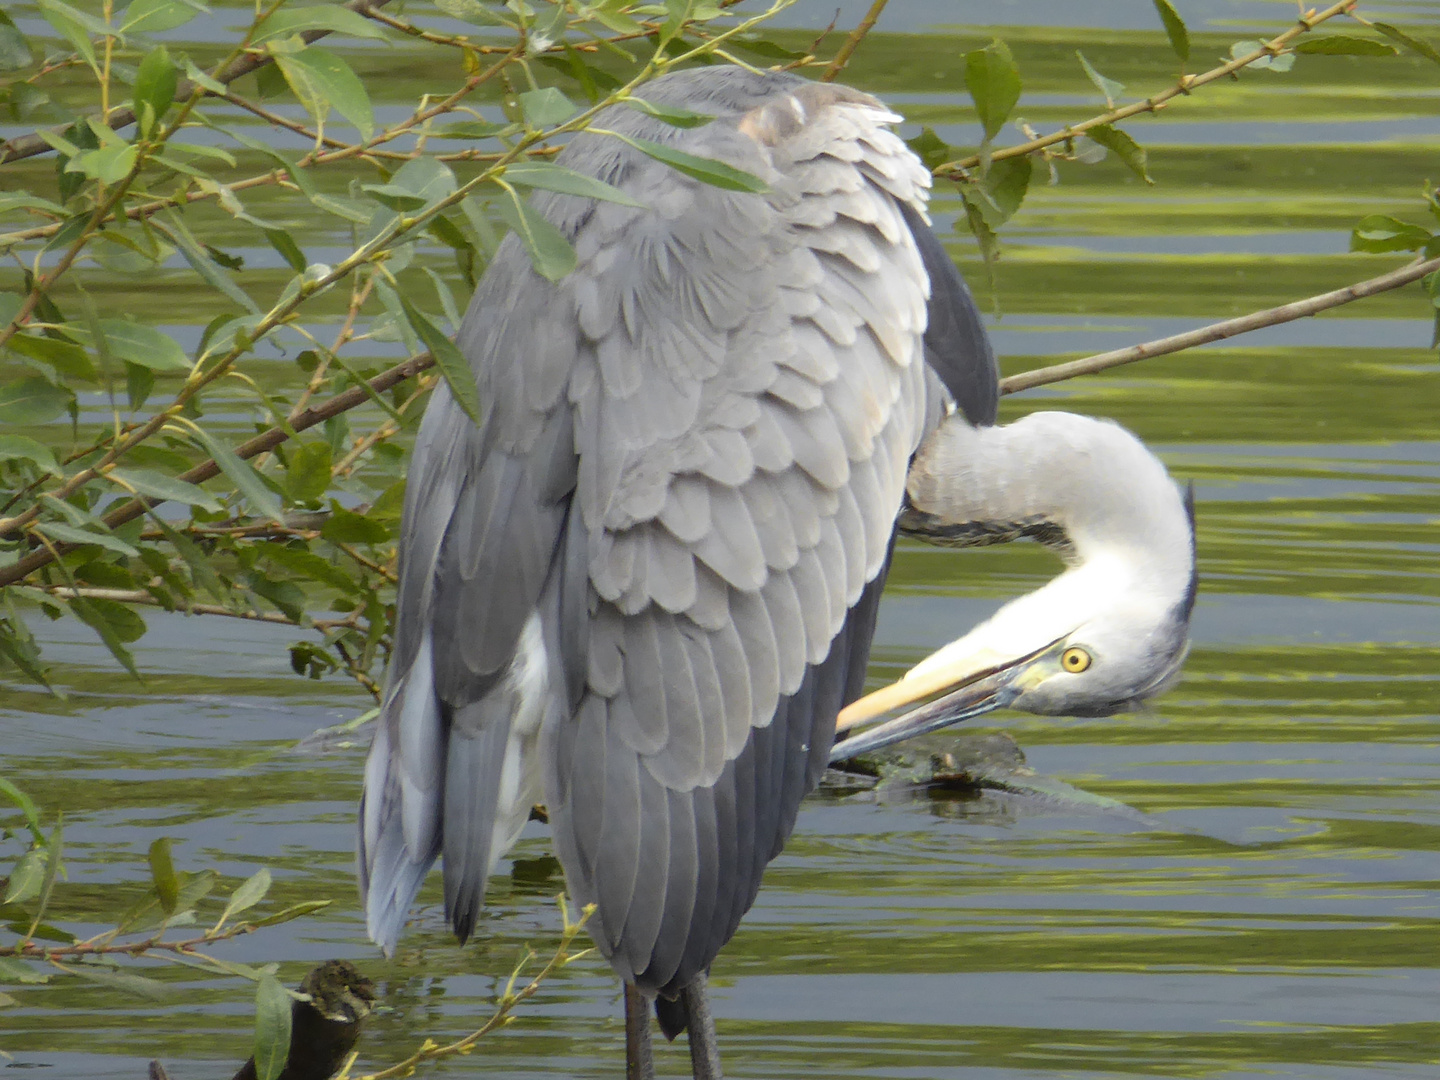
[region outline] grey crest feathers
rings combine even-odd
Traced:
[[[361,881],[372,938],[392,949],[427,868],[443,853],[447,915],[462,939],[473,929],[488,872],[542,793],[573,899],[599,905],[589,929],[620,976],[670,996],[707,968],[746,910],[825,762],[838,708],[859,693],[909,460],[935,410],[933,365],[969,417],[994,420],[994,364],[968,293],[923,222],[928,174],[887,125],[898,119],[867,95],[790,76],[714,67],[662,77],[643,88],[648,101],[714,113],[712,124],[679,130],[624,107],[605,112],[597,125],[724,161],[768,181],[766,196],[707,187],[607,136],[578,134],[556,161],[621,188],[646,208],[543,193],[533,204],[575,244],[578,269],[556,284],[535,275],[515,237],[506,239],[472,299],[457,341],[472,364],[485,411],[477,429],[439,387],[418,435],[404,512],[394,657],[362,797]]]

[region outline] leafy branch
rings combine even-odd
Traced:
[[[1334,18],[1352,12],[1360,0],[1342,0],[1319,12],[1301,13],[1294,27],[1200,75],[1181,75],[1173,86],[1154,95],[1124,106],[1112,108],[1092,118],[1068,125],[1057,131],[1020,144],[938,163],[932,168],[936,176],[957,181],[970,181],[970,171],[991,162],[1028,156],[1062,144],[1071,144],[1080,136],[1137,115],[1158,112],[1175,99],[1215,81],[1232,77],[1245,68],[1270,62],[1284,54],[1295,39]],[[1175,21],[1165,20],[1172,44],[1183,63],[1189,59],[1188,33],[1170,8],[1169,13]],[[991,98],[987,95],[976,104],[984,117],[996,113]]]
[[[223,87],[273,62],[272,56],[264,52],[251,51],[232,54],[207,80]],[[9,140],[0,146],[0,166],[54,150],[53,144],[44,134],[37,132]],[[187,101],[197,93],[218,93],[218,87],[208,87],[202,82],[186,79],[177,85],[174,100],[178,102]],[[101,121],[117,131],[136,122],[136,114],[133,109],[121,108],[108,111]],[[385,5],[390,0],[348,0],[342,7],[359,15],[370,15]],[[324,27],[299,30],[300,37],[309,45],[335,32]],[[49,132],[52,136],[60,132]]]
[[[351,1073],[358,1055],[354,1053],[334,1080],[391,1080],[412,1075],[419,1065],[469,1053],[480,1039],[513,1022],[515,1008],[535,995],[543,983],[557,971],[594,951],[590,948],[571,952],[574,941],[596,910],[594,904],[586,905],[578,919],[572,919],[563,894],[556,897],[562,918],[561,938],[556,950],[543,967],[529,978],[525,985],[516,990],[516,985],[536,955],[527,949],[512,971],[491,1015],[481,1027],[459,1039],[443,1044],[428,1038],[408,1057],[386,1068],[352,1078]]]

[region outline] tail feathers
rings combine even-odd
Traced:
[[[434,694],[429,642],[426,638],[410,668],[399,678],[385,703],[367,761],[360,811],[359,878],[370,937],[388,953],[393,951],[410,908],[430,867],[441,852],[440,806],[443,794],[444,726]]]
[[[428,851],[413,853],[407,848],[398,812],[391,812],[383,822],[379,831],[369,843],[361,842],[361,888],[366,910],[368,935],[389,955],[393,953],[410,908],[430,868],[439,854],[438,843]]]
[[[507,761],[512,721],[510,696],[502,691],[458,709],[453,716],[445,766],[443,872],[446,916],[461,943],[469,938],[483,905],[485,888],[493,859],[501,853],[497,850],[497,821],[507,809],[505,774],[518,772],[519,761]],[[498,841],[502,848],[508,839],[502,835]]]

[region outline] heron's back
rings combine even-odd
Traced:
[[[537,763],[558,852],[574,899],[599,907],[589,928],[622,977],[667,995],[688,984],[732,934],[825,764],[837,711],[860,687],[908,463],[926,420],[925,334],[930,277],[964,292],[947,261],[941,270],[914,242],[929,175],[886,125],[897,119],[866,95],[789,76],[712,68],[663,77],[643,89],[648,101],[717,114],[702,128],[676,129],[626,107],[604,113],[596,125],[722,161],[766,180],[766,195],[709,187],[608,136],[578,135],[557,162],[615,185],[641,207],[549,194],[535,204],[576,246],[578,268],[557,284],[535,275],[515,238],[507,239],[475,294],[458,340],[474,367],[486,413],[477,430],[440,388],[422,426],[407,497],[395,649],[383,720],[367,770],[362,853],[372,934],[392,944],[424,870],[443,849],[448,913],[462,937],[472,927],[489,867],[512,834]],[[516,735],[526,716],[539,717],[538,742]]]

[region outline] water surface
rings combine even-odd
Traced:
[[[1440,375],[1416,287],[1270,332],[1006,400],[1004,417],[1055,407],[1118,418],[1146,439],[1199,497],[1200,598],[1185,678],[1146,713],[1095,722],[1000,715],[985,726],[1014,735],[1037,770],[1134,807],[1136,815],[1091,813],[998,795],[823,795],[810,800],[750,915],[713,970],[715,1005],[730,1075],[777,1078],[1305,1077],[1309,1080],[1440,1075],[1440,643]],[[284,749],[319,727],[356,716],[369,702],[346,684],[295,678],[284,654],[294,632],[234,621],[155,616],[136,653],[147,687],[126,681],[85,631],[65,622],[44,629],[68,703],[10,686],[0,701],[5,765],[47,810],[65,809],[70,880],[61,887],[64,910],[110,909],[113,882],[142,882],[150,841],[170,835],[182,869],[218,868],[232,885],[264,864],[276,872],[275,902],[332,897],[328,913],[217,948],[226,959],[279,963],[291,983],[325,957],[351,957],[376,978],[387,1006],[363,1040],[364,1063],[388,1064],[424,1038],[474,1029],[527,942],[542,952],[554,941],[561,879],[537,824],[500,868],[476,941],[462,950],[445,933],[434,880],[395,959],[383,960],[365,940],[353,882],[353,822],[363,748],[300,755]],[[1440,69],[1417,62],[1305,57],[1288,76],[1257,72],[1129,127],[1151,149],[1152,189],[1114,163],[1063,167],[1058,187],[1039,186],[1007,232],[994,329],[1007,371],[1121,345],[1340,286],[1399,260],[1346,254],[1349,226],[1368,211],[1419,217],[1417,193],[1440,152]],[[976,124],[961,92],[961,54],[997,33],[1012,44],[1027,81],[1019,112],[1041,127],[1083,115],[1097,100],[1072,57],[1076,48],[1138,94],[1157,90],[1174,64],[1145,4],[905,3],[859,53],[850,77],[953,142],[973,141]],[[19,1004],[0,1013],[0,1049],[43,1075],[136,1078],[157,1054],[178,1078],[228,1077],[250,1050],[247,990],[162,969],[178,995],[152,1003],[66,982],[15,991]],[[883,608],[871,676],[884,681],[1056,569],[1038,548],[961,553],[902,546]],[[624,1043],[617,984],[594,956],[552,978],[509,1029],[439,1075],[618,1077]],[[1294,4],[1211,0],[1185,4],[1202,58],[1293,16]],[[178,310],[182,340],[209,320],[211,297],[115,280],[139,311]],[[402,49],[358,53],[376,100],[400,108],[418,86]],[[864,3],[805,0],[786,19],[794,27],[853,24]],[[340,241],[298,207],[256,198],[257,213],[289,215],[313,255]],[[951,248],[987,306],[993,297],[972,242],[952,233]],[[1433,25],[1440,3],[1386,4],[1389,17]],[[688,1074],[683,1046],[661,1052],[665,1074]],[[959,206],[940,191],[935,216],[947,228]],[[256,250],[255,281],[284,272]],[[296,377],[277,359],[274,385]]]

